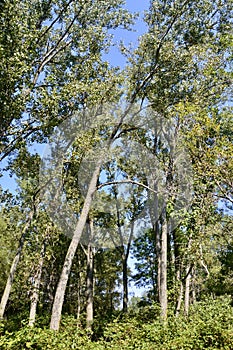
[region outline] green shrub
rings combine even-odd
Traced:
[[[147,307],[145,314],[143,307],[136,316],[124,316],[119,318],[105,326],[102,338],[98,339],[94,334],[95,341],[91,341],[90,334],[80,327],[77,327],[77,321],[72,317],[64,317],[60,332],[53,332],[45,328],[23,326],[19,330],[14,332],[2,331],[2,337],[0,340],[0,349],[5,350],[37,349],[40,350],[59,349],[96,350],[112,349],[115,350],[184,350],[200,350],[204,349],[215,350],[219,349],[224,350],[233,350],[233,309],[230,303],[230,299],[226,297],[199,302],[191,308],[189,317],[181,316],[177,317],[170,315],[166,324],[161,323],[158,317],[152,321]],[[144,320],[147,313],[149,321]]]

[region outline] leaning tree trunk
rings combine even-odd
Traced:
[[[24,228],[20,239],[19,244],[17,251],[17,252],[11,266],[9,275],[6,284],[2,297],[0,307],[0,318],[1,320],[4,316],[5,311],[6,307],[9,297],[14,279],[15,274],[18,264],[20,260],[24,244],[25,238],[26,235],[31,224],[35,211],[35,209],[30,212],[30,214],[28,220]]]
[[[65,260],[60,277],[56,291],[53,305],[51,318],[50,325],[50,329],[54,330],[58,330],[59,328],[61,318],[62,308],[64,300],[65,292],[73,260],[75,254],[84,228],[88,217],[92,202],[93,196],[96,191],[97,187],[97,183],[102,163],[102,158],[98,163],[93,173],[83,207],[77,226],[74,233],[69,247],[66,255]]]
[[[88,217],[92,202],[93,196],[97,188],[97,184],[101,168],[106,155],[103,154],[98,161],[90,182],[87,193],[79,220],[75,230],[69,247],[66,255],[65,260],[60,277],[55,295],[52,311],[50,326],[50,330],[58,330],[59,328],[61,318],[62,308],[64,300],[65,292],[73,260],[75,254],[84,228]],[[128,114],[137,95],[138,91],[143,88],[143,85],[140,85],[136,92],[133,95],[129,104],[120,118],[118,122],[113,129],[112,133],[107,144],[107,148],[106,151],[108,151],[115,138],[120,127],[122,126],[124,119]]]

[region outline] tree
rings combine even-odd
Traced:
[[[148,99],[158,117],[163,117],[175,121],[179,128],[185,126],[190,115],[194,125],[198,127],[191,114],[182,114],[176,106],[190,106],[202,110],[204,105],[208,111],[225,102],[231,81],[229,67],[232,55],[228,32],[230,24],[230,3],[224,3],[224,7],[216,2],[205,1],[202,5],[188,1],[177,1],[173,2],[151,1],[150,9],[147,14],[148,32],[142,38],[139,46],[130,60],[131,64],[130,79],[132,91],[141,81],[145,81],[144,87],[140,92],[139,97]],[[160,281],[163,281],[160,293],[160,302],[162,309],[162,317],[166,319],[167,291],[166,283],[167,275],[166,263],[167,257],[166,252],[169,232],[167,227],[168,207],[166,206],[162,221],[164,225],[158,242],[158,249],[161,253],[159,267]],[[170,185],[174,185],[174,178],[170,178]],[[195,141],[197,135],[193,134]]]
[[[2,65],[1,82],[1,102],[3,106],[1,121],[1,159],[6,157],[23,142],[42,141],[53,129],[57,125],[78,110],[82,104],[84,94],[90,96],[93,103],[98,101],[100,88],[103,96],[108,96],[109,92],[118,82],[118,77],[114,78],[114,69],[109,69],[107,64],[102,62],[101,54],[109,45],[108,30],[122,26],[127,29],[132,21],[132,16],[122,8],[123,0],[98,3],[98,1],[77,1],[71,0],[66,3],[59,1],[36,1],[32,3],[27,0],[23,1],[14,0],[13,2],[1,2],[1,23],[0,52]],[[108,84],[111,78],[111,85]]]

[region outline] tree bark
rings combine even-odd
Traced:
[[[160,230],[159,225],[157,220],[154,226],[155,234],[156,258],[157,262],[157,299],[160,303],[161,291],[161,253],[161,241]]]
[[[86,223],[91,206],[94,193],[96,192],[98,179],[102,163],[102,159],[100,159],[93,173],[83,207],[79,220],[69,247],[66,255],[65,260],[60,277],[56,291],[53,305],[51,318],[50,325],[50,330],[58,330],[59,328],[61,318],[62,308],[64,300],[65,292],[73,260],[75,254],[84,228]]]
[[[184,308],[184,312],[187,317],[189,312],[190,296],[190,286],[191,276],[191,272],[190,265],[188,265],[186,271],[185,289],[185,293]]]
[[[33,326],[35,322],[36,316],[36,312],[37,306],[39,299],[39,294],[41,279],[43,265],[44,261],[45,249],[45,242],[43,242],[40,254],[40,257],[36,273],[34,279],[34,286],[31,298],[31,302],[29,320],[29,326]]]
[[[86,298],[87,296],[86,303],[87,301],[86,308],[86,326],[88,330],[92,330],[93,319],[94,315],[94,263],[94,253],[92,245],[93,231],[93,221],[90,221],[90,240],[87,249],[87,287]]]
[[[88,245],[87,264],[87,298],[86,315],[86,319],[87,329],[91,330],[92,329],[93,319],[93,309],[94,293],[93,289],[94,283],[94,258],[93,249],[91,245],[91,244]]]
[[[126,313],[128,309],[128,279],[127,262],[127,258],[125,252],[123,252],[122,257],[123,276],[123,312],[125,312]],[[124,251],[124,246],[122,248]]]
[[[34,208],[30,213],[28,220],[24,228],[19,242],[19,246],[18,247],[17,252],[11,266],[9,275],[6,284],[2,297],[0,307],[0,318],[1,320],[4,316],[5,311],[6,307],[9,297],[14,279],[14,278],[18,263],[19,263],[24,245],[25,237],[31,224],[35,212]]]
[[[166,322],[167,316],[167,232],[168,226],[167,228],[166,212],[163,216],[162,226],[161,241],[161,265],[160,286],[160,297],[161,315],[161,319]]]
[[[186,269],[185,286],[185,291],[184,308],[184,314],[187,316],[189,312],[190,298],[190,287],[191,277],[192,267],[190,263],[188,263]],[[189,251],[191,247],[192,241],[191,237],[190,236],[188,243],[188,248],[187,246],[188,251]]]
[[[179,315],[180,311],[183,298],[183,294],[184,290],[183,282],[181,278],[181,272],[179,269],[177,272],[177,280],[180,284],[179,294],[178,295],[176,307],[175,314],[177,316]]]
[[[193,305],[196,301],[196,288],[195,273],[195,266],[193,266],[192,270],[192,274],[191,289],[191,294],[192,298],[191,302]]]
[[[81,284],[82,286],[81,280],[82,276],[81,275],[81,271],[79,271],[78,273],[78,277],[77,294],[77,318],[78,322],[77,323],[77,327],[78,327],[80,323],[79,321],[81,313]],[[79,267],[80,265],[80,261],[78,261]]]

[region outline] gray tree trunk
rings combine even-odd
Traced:
[[[39,261],[36,273],[34,277],[34,286],[31,298],[31,302],[29,320],[29,326],[33,326],[35,323],[37,306],[39,299],[39,294],[41,279],[43,265],[44,261],[45,249],[45,242],[43,242],[41,250],[40,255]]]
[[[73,260],[75,254],[84,228],[86,223],[91,206],[93,197],[97,187],[97,183],[102,163],[102,158],[98,163],[93,173],[83,207],[77,226],[74,233],[69,247],[67,252],[62,270],[56,291],[53,305],[51,318],[50,325],[50,330],[58,330],[59,328],[61,318],[62,308],[64,300],[65,292]]]
[[[190,263],[188,263],[186,269],[185,287],[184,307],[184,314],[187,315],[188,315],[189,311],[190,299],[190,292],[191,276],[192,268]],[[188,248],[187,246],[188,252],[191,248],[192,240],[190,236],[188,243]]]
[[[161,316],[162,320],[166,321],[167,317],[167,230],[168,230],[166,217],[166,213],[165,213],[162,224],[161,241],[161,261],[160,290],[160,296]]]
[[[94,234],[93,231],[93,221],[90,221],[90,240],[87,249],[87,277],[87,282],[86,303],[87,301],[86,308],[86,326],[88,330],[92,330],[92,326],[94,317],[94,253],[92,245],[92,239]]]
[[[193,305],[196,301],[196,285],[195,276],[196,278],[195,273],[195,266],[193,266],[192,270],[192,274],[191,289],[191,294],[192,298],[191,302]]]
[[[181,278],[181,273],[180,268],[177,273],[177,281],[178,281],[180,285],[179,292],[177,300],[175,315],[178,316],[180,312],[182,302],[183,298],[183,294],[184,290],[183,286],[183,282]]]
[[[184,312],[186,316],[187,316],[189,312],[190,298],[190,288],[191,276],[191,272],[190,265],[188,265],[186,270],[186,274],[185,287],[185,293],[184,308]]]
[[[93,288],[94,284],[94,258],[93,249],[90,243],[88,247],[87,262],[87,298],[86,315],[86,319],[87,329],[91,330],[92,329],[93,319],[93,310],[94,292]]]
[[[156,251],[157,269],[157,298],[160,303],[161,291],[161,238],[159,226],[158,222],[156,222],[155,225],[155,233]]]

